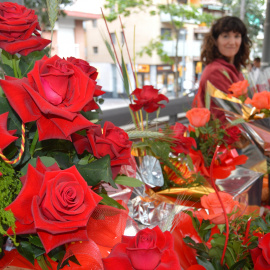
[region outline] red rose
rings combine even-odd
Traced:
[[[0,138],[1,136],[0,145],[0,151],[2,151],[10,144],[18,138],[19,137],[11,136],[17,131],[15,130],[9,131],[7,130],[7,126],[8,112],[7,112],[0,115]]]
[[[187,130],[187,127],[180,123],[176,123],[175,125],[170,127],[170,128],[173,132],[172,137],[174,140],[172,141],[173,145],[171,148],[173,150],[173,154],[176,155],[183,153],[188,154],[192,146],[196,147],[196,142],[194,138],[189,137],[185,137],[184,134]]]
[[[250,104],[254,107],[255,107],[260,110],[261,109],[270,109],[270,92],[264,91],[263,92],[255,93],[252,98],[253,99],[248,98],[245,100],[245,104]]]
[[[86,227],[89,219],[93,211],[98,203],[102,198],[92,191],[85,181],[74,166],[65,170],[60,170],[56,164],[50,167],[46,168],[38,158],[36,168],[29,165],[27,173],[22,179],[23,187],[18,196],[5,210],[11,210],[16,218],[16,234],[22,234],[37,233],[42,242],[47,253],[56,247],[72,241],[84,241],[88,240],[87,230]],[[12,233],[11,228],[8,233]]]
[[[191,125],[195,127],[202,127],[206,125],[206,123],[208,123],[210,119],[210,112],[208,109],[204,108],[194,108],[188,111],[187,110],[186,116],[188,119]]]
[[[89,65],[89,63],[87,61],[73,57],[69,57],[68,56],[67,61],[72,63],[73,64],[78,67],[88,75],[91,79],[96,80],[96,79],[98,75],[97,69],[94,67]]]
[[[201,151],[199,150],[190,149],[189,156],[191,157],[193,164],[195,173],[201,172],[200,173],[204,176],[209,177],[209,173],[206,167],[205,168],[205,163],[203,155]]]
[[[129,270],[136,269],[155,270],[168,269],[180,270],[180,266],[175,252],[173,249],[173,239],[171,234],[167,231],[163,233],[157,225],[155,228],[151,229],[146,228],[138,232],[136,236],[132,237],[123,236],[122,242],[113,247],[111,254],[107,258],[103,259],[104,269],[107,270]]]
[[[200,210],[201,211],[195,212],[205,220],[210,220],[212,223],[217,224],[225,224],[225,218],[222,206],[221,206],[220,202],[216,193],[210,193],[212,194],[202,196],[201,199],[201,204],[204,209]],[[238,202],[233,200],[233,198],[230,194],[223,192],[219,192],[219,194],[224,205],[226,212],[226,214],[229,214],[236,210],[240,206]],[[234,217],[232,216],[229,218],[231,219]],[[208,213],[204,210],[207,209]]]
[[[21,118],[24,123],[36,120],[39,134],[39,140],[52,139],[63,139],[70,140],[70,134],[82,129],[89,127],[92,123],[82,116],[80,112],[93,98],[96,83],[85,74],[82,70],[71,63],[56,56],[48,59],[45,55],[42,60],[36,61],[34,69],[28,73],[28,78],[18,79],[6,76],[6,80],[0,80],[0,83],[11,105]]]
[[[7,112],[0,115],[0,139],[1,137],[0,144],[0,153],[10,144],[18,138],[19,137],[11,136],[17,131],[15,130],[9,131],[7,130],[7,126],[8,112]],[[0,177],[2,175],[1,171],[0,173]]]
[[[133,142],[129,141],[128,134],[122,129],[113,125],[113,123],[106,121],[102,130],[100,125],[94,125],[90,127],[87,131],[87,137],[84,137],[77,134],[72,135],[73,142],[77,152],[81,154],[86,150],[92,153],[96,158],[100,158],[109,155],[111,160],[111,164],[113,176],[114,179],[120,170],[122,165],[130,165],[131,159],[131,146]]]
[[[151,113],[157,110],[159,107],[164,108],[165,106],[164,104],[160,104],[159,102],[164,100],[168,102],[169,100],[167,97],[162,94],[157,93],[159,90],[154,88],[153,86],[147,85],[140,89],[141,88],[137,88],[130,94],[133,95],[138,99],[133,101],[137,104],[129,104],[130,108],[134,111],[139,111],[142,107],[147,113]]]
[[[87,74],[88,77],[95,81],[98,75],[97,69],[92,66],[89,65],[89,63],[81,59],[78,59],[73,57],[69,57],[68,56],[67,61],[70,62],[81,69],[83,72]],[[99,107],[97,103],[96,103],[94,99],[92,99],[83,109],[83,111],[87,111],[99,109]],[[100,89],[103,87],[97,85],[96,84],[94,94],[94,95],[92,96],[97,97],[102,95],[106,93]]]
[[[270,268],[270,249],[269,245],[270,237],[270,233],[267,233],[266,235],[262,237],[259,241],[258,247],[255,248],[250,250],[250,252],[254,266],[254,270],[269,270]]]
[[[40,33],[36,30],[41,30],[38,22],[38,18],[34,10],[28,9],[24,6],[9,2],[0,3],[0,30],[0,47],[9,53],[14,54],[18,53],[25,56],[34,51],[41,50],[48,45],[51,41],[40,37]]]
[[[242,80],[244,81],[239,81],[235,83],[232,84],[228,90],[228,91],[232,93],[232,96],[237,98],[239,97],[247,94],[249,84],[247,80]]]
[[[228,135],[225,135],[223,139],[224,139],[226,143],[230,145],[233,144],[233,143],[238,141],[240,137],[241,131],[237,126],[233,126],[228,128],[227,127],[226,131]],[[222,128],[224,128],[223,126]]]

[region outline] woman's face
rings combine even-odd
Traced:
[[[241,45],[242,39],[242,37],[240,33],[231,31],[229,32],[224,32],[219,35],[217,39],[217,47],[220,53],[224,56],[228,58],[230,63],[233,64],[235,55],[237,54]]]

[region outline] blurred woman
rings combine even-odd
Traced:
[[[226,16],[219,19],[213,24],[209,33],[205,36],[202,47],[201,60],[205,66],[201,77],[198,91],[194,99],[193,104],[194,107],[205,107],[205,94],[207,81],[209,81],[218,89],[228,94],[228,90],[231,84],[245,79],[244,78],[240,69],[248,64],[250,49],[252,44],[247,35],[247,30],[245,25],[239,18],[232,16]],[[224,119],[224,114],[219,110],[215,109],[216,105],[211,101],[210,109],[215,116]]]

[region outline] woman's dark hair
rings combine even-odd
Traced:
[[[232,31],[236,33],[240,33],[242,37],[242,42],[238,52],[234,59],[234,64],[239,71],[242,66],[246,66],[248,62],[249,58],[250,49],[252,45],[251,41],[247,35],[247,30],[245,25],[238,17],[230,16],[226,16],[217,20],[212,26],[210,32],[206,34],[202,45],[201,60],[206,65],[214,61],[215,59],[220,58],[224,59],[228,62],[228,59],[220,53],[216,45],[216,42],[220,34]]]

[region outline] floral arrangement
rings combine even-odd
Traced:
[[[1,134],[0,151],[0,187],[1,195],[0,222],[1,244],[0,249],[3,259],[0,263],[2,268],[9,263],[5,260],[10,252],[16,257],[13,251],[4,250],[8,244],[8,236],[13,242],[13,247],[37,269],[47,269],[52,264],[55,270],[67,266],[73,262],[79,264],[77,259],[81,253],[80,249],[91,250],[88,246],[97,247],[98,240],[94,241],[92,233],[97,234],[104,219],[104,212],[111,211],[107,218],[113,218],[116,225],[120,218],[127,220],[125,206],[109,197],[104,187],[108,183],[116,189],[118,183],[130,186],[140,186],[141,182],[128,173],[123,166],[132,165],[131,147],[132,143],[125,131],[109,122],[105,123],[103,130],[98,123],[99,101],[98,97],[104,93],[96,83],[97,71],[85,61],[73,58],[62,59],[57,56],[50,57],[46,55],[47,50],[43,50],[51,41],[40,38],[40,29],[35,12],[15,3],[0,3],[2,38],[0,43],[1,51],[1,66],[6,76],[0,82],[3,93],[0,98],[0,130]],[[122,237],[124,226],[115,233],[115,239]],[[95,261],[98,257],[102,267],[101,255],[87,254]],[[95,233],[89,228],[97,226]]]
[[[174,220],[174,224],[171,231],[176,241],[176,250],[179,257],[180,263],[183,269],[263,269],[269,269],[269,257],[267,253],[268,247],[265,243],[269,237],[269,213],[262,217],[256,211],[249,214],[245,214],[243,207],[228,194],[223,192],[219,192],[226,209],[226,213],[229,218],[229,225],[228,232],[225,226],[224,213],[216,193],[206,195],[201,198],[202,209],[194,209],[179,213]],[[229,240],[227,244],[225,256],[222,259],[222,252],[226,243],[224,234],[228,234]]]
[[[134,70],[134,92],[125,66],[119,65],[130,101],[130,110],[135,129],[126,131],[107,121],[102,128],[99,124],[99,118],[102,89],[96,82],[97,70],[85,61],[71,57],[63,59],[57,56],[50,57],[46,48],[50,41],[42,39],[38,31],[40,27],[34,12],[14,3],[0,3],[3,30],[1,64],[6,77],[0,80],[2,91],[0,99],[0,243],[1,252],[0,267],[15,266],[38,269],[71,269],[77,267],[103,269],[182,269],[187,267],[219,267],[217,262],[221,257],[221,265],[233,266],[253,264],[247,254],[248,248],[256,248],[251,254],[254,265],[268,258],[260,252],[268,238],[262,237],[258,245],[254,244],[258,239],[246,233],[256,222],[267,232],[260,219],[255,218],[251,221],[240,215],[240,205],[227,194],[218,192],[214,179],[228,177],[235,167],[246,162],[247,156],[237,154],[234,145],[239,139],[239,131],[234,122],[226,126],[217,119],[212,119],[208,109],[193,109],[187,112],[190,127],[177,123],[159,130],[155,129],[150,114],[159,112],[169,100],[152,86],[138,87]],[[157,226],[140,230],[129,216],[125,202],[112,199],[108,187],[115,189],[123,187],[137,188],[144,184],[146,190],[154,192],[201,186],[206,179],[215,191],[221,206],[215,206],[213,193],[201,199],[201,209],[189,211],[176,217],[171,232],[164,230]],[[162,185],[153,187],[137,179],[138,168],[135,158],[151,156],[160,166],[164,181]],[[235,250],[243,257],[232,262],[226,257],[227,251],[220,255],[220,245],[231,248],[228,242],[237,227]],[[133,236],[127,236],[123,233],[130,222],[137,233]],[[187,260],[183,263],[183,255],[191,256],[192,264]],[[247,248],[238,245],[245,237]],[[195,257],[195,250],[199,250],[199,256]],[[239,227],[242,223],[246,226],[244,230]],[[268,216],[264,224],[268,228]],[[186,237],[184,229],[189,228]],[[24,21],[25,27],[19,27]],[[193,239],[192,232],[197,238]]]

